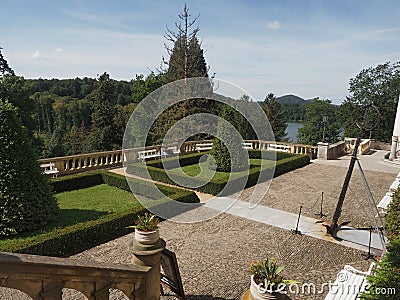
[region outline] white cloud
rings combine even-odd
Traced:
[[[274,22],[270,22],[266,24],[266,28],[271,29],[279,29],[281,26],[279,22],[277,21],[272,21]]]
[[[36,50],[31,56],[32,58],[37,59],[41,59],[46,58],[45,56],[40,53],[40,51]]]
[[[60,53],[64,50],[63,49],[59,47],[60,48],[56,48],[55,51],[56,53]]]

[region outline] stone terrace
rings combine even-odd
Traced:
[[[286,279],[294,279],[306,283],[314,283],[318,291],[322,283],[333,282],[339,272],[347,263],[366,272],[370,263],[361,256],[363,252],[326,241],[303,235],[295,235],[288,231],[223,213],[214,219],[193,224],[178,224],[166,221],[160,224],[161,237],[166,240],[168,248],[176,253],[185,291],[188,299],[196,300],[205,299],[240,299],[245,290],[249,288],[249,275],[246,268],[251,261],[274,257],[287,267],[284,272]],[[301,203],[305,206],[304,214],[313,217],[318,210],[321,191],[325,192],[325,213],[331,218],[345,176],[346,168],[313,163],[305,167],[283,175],[273,180],[267,194],[263,198],[260,204],[296,213]],[[131,251],[132,234],[131,234],[75,255],[78,259],[120,263],[129,263],[132,256]],[[367,180],[377,202],[387,190],[396,175],[392,173],[366,171]],[[351,221],[350,226],[361,226],[370,225],[361,212],[357,203],[349,195],[345,202],[342,220]],[[351,186],[359,198],[364,195],[358,173],[355,168]],[[289,299],[323,299],[328,290],[326,286],[324,293],[315,295],[306,294],[291,294]],[[250,195],[251,189],[247,189],[242,196],[243,200]],[[115,294],[112,299],[125,299],[121,295]],[[72,295],[66,299],[83,299]],[[0,299],[19,299],[3,297],[0,290]]]

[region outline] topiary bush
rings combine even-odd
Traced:
[[[217,130],[217,136],[221,138],[214,138],[212,149],[210,153],[215,160],[215,166],[213,161],[210,159],[210,167],[218,171],[227,172],[243,170],[247,165],[247,161],[246,150],[243,149],[242,144],[242,139],[238,132],[236,132],[232,126],[236,123],[236,110],[230,106],[225,106],[221,116],[223,120],[219,122]],[[226,145],[221,141],[222,136],[224,138]]]
[[[25,129],[22,125],[15,108],[9,103],[0,99],[0,218],[0,236],[7,236],[21,232],[35,229],[41,227],[57,216],[59,211],[56,200],[53,195],[47,179],[42,173],[42,169],[37,161],[38,157],[34,151]]]

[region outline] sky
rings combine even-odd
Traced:
[[[294,94],[306,99],[317,97],[331,100],[338,105],[348,96],[349,79],[354,77],[363,69],[373,67],[388,61],[395,62],[400,60],[400,3],[396,0],[328,0],[283,0],[271,1],[199,0],[186,2],[193,17],[199,16],[200,38],[211,75],[215,73],[216,78],[234,83],[244,89],[256,100],[263,100],[269,92],[277,95]],[[0,20],[0,46],[3,54],[16,74],[28,78],[56,78],[95,77],[107,71],[113,79],[132,80],[137,73],[146,75],[160,67],[162,56],[166,57],[164,32],[167,26],[173,29],[185,2],[177,1],[139,1],[34,0],[0,0],[2,16]]]

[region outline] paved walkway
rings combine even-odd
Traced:
[[[367,170],[371,171],[397,174],[400,170],[400,165],[393,164],[385,161],[383,156],[388,153],[388,151],[382,150],[373,150],[367,155],[358,155],[357,157],[361,164],[363,170]],[[335,166],[342,167],[348,167],[351,159],[351,154],[344,156],[334,160],[322,160],[318,159],[312,161],[315,163]]]
[[[255,206],[250,203],[226,197],[215,197],[206,203],[205,206],[214,209],[250,220],[274,226],[280,228],[293,231],[297,227],[298,215],[288,212],[260,205]],[[302,234],[336,243],[359,250],[368,251],[369,237],[369,232],[348,227],[344,227],[338,234],[339,239],[335,239],[330,236],[325,234],[325,230],[320,221],[309,217],[301,216],[299,222],[298,229]],[[380,255],[384,247],[378,234],[373,232],[371,243],[372,250],[375,255]]]

